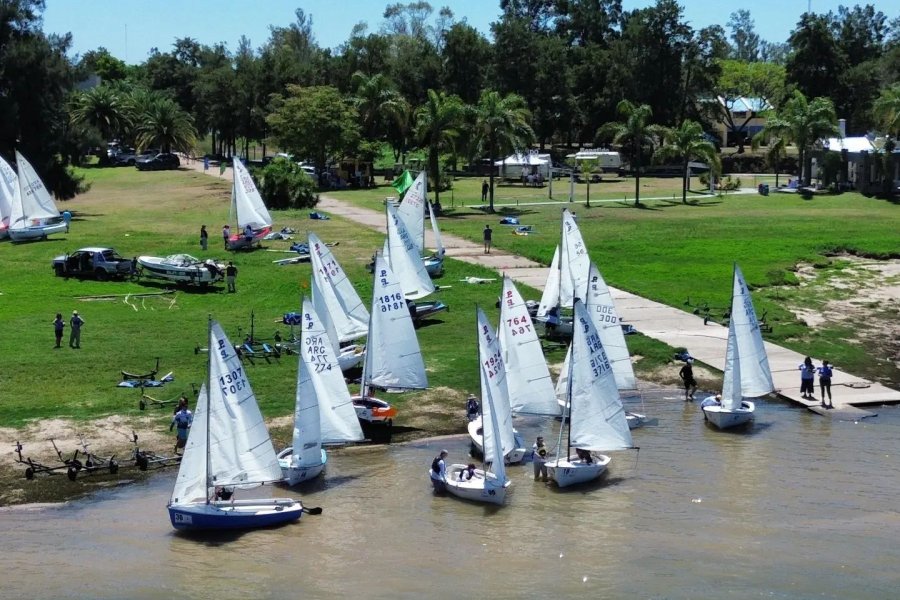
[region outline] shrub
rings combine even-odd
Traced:
[[[318,200],[315,190],[315,183],[311,177],[303,171],[301,167],[292,161],[281,158],[273,161],[264,167],[254,171],[254,177],[259,191],[267,207],[272,209],[303,208],[310,208],[315,206]]]

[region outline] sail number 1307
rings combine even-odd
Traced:
[[[243,390],[247,386],[247,382],[243,375],[242,368],[238,368],[219,377],[220,386],[224,395],[233,394]]]

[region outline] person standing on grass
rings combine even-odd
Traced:
[[[485,226],[483,234],[484,244],[484,253],[489,255],[492,241],[492,230],[489,224]]]
[[[236,293],[236,288],[235,283],[238,270],[233,264],[230,260],[226,268],[226,275],[227,289],[229,293]]]
[[[77,310],[74,310],[70,322],[70,347],[74,349],[80,349],[81,327],[86,323],[80,316]]]
[[[821,394],[821,407],[831,409],[833,409],[831,390],[831,380],[833,373],[832,365],[827,360],[823,360],[822,366],[818,368],[819,379]],[[825,404],[825,397],[827,391],[828,405]]]
[[[170,431],[177,426],[175,450],[175,454],[179,456],[179,449],[185,449],[189,431],[192,424],[193,416],[192,412],[188,409],[186,400],[184,403],[180,403],[178,410],[173,417],[170,427]]]
[[[61,348],[61,340],[62,340],[65,323],[62,317],[61,313],[57,313],[54,321],[53,321],[56,343],[55,348]]]
[[[487,201],[488,197],[489,189],[489,185],[487,180],[483,180],[481,188],[481,200],[483,203]]]
[[[685,401],[694,401],[694,394],[697,388],[697,383],[694,377],[692,368],[693,358],[687,358],[685,364],[678,373],[683,382],[685,390]]]
[[[208,233],[205,224],[201,226],[200,235],[200,244],[202,251],[206,251],[208,247]]]
[[[226,250],[228,249],[229,239],[231,235],[230,226],[227,224],[223,226],[222,233],[223,238],[224,242],[224,246]]]

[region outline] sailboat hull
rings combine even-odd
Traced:
[[[293,486],[315,478],[322,473],[326,465],[327,459],[327,455],[325,450],[321,449],[320,464],[301,466],[292,466],[291,461],[293,453],[293,447],[288,447],[280,452],[277,456],[279,464],[285,479],[285,483],[289,486]]]
[[[549,478],[557,483],[558,487],[566,487],[588,482],[598,479],[606,470],[611,458],[605,455],[593,455],[591,463],[587,463],[577,457],[561,458],[546,462]]]
[[[253,529],[281,525],[299,520],[303,511],[302,503],[296,500],[283,498],[277,499],[248,500],[233,502],[212,502],[208,504],[204,502],[176,505],[172,505],[168,507],[171,522],[174,528],[187,531]]]
[[[228,250],[247,250],[251,249],[255,246],[259,246],[263,240],[272,230],[271,225],[258,230],[254,230],[252,239],[248,241],[246,237],[242,233],[233,235],[228,239]]]
[[[361,344],[354,344],[352,345],[341,348],[341,352],[337,358],[341,371],[346,371],[360,366],[364,360],[365,354],[365,345]]]
[[[753,419],[755,410],[755,403],[748,401],[741,401],[741,407],[733,410],[727,410],[720,406],[714,406],[704,407],[703,410],[705,419],[720,429],[725,429],[732,428],[747,424]]]
[[[465,500],[477,502],[484,502],[501,505],[505,502],[507,491],[511,484],[509,480],[501,483],[493,473],[479,469],[475,469],[474,476],[469,480],[460,479],[462,473],[468,466],[463,464],[452,464],[447,470],[446,490],[453,495]]]
[[[393,422],[393,418],[397,415],[397,410],[388,403],[382,400],[369,396],[364,398],[360,396],[352,396],[352,402],[358,418],[363,423],[376,423],[390,426]]]
[[[8,231],[12,241],[25,241],[45,238],[49,235],[58,233],[62,233],[66,231],[66,225],[64,221],[59,223],[14,229],[10,228]]]
[[[426,257],[423,257],[423,261],[427,274],[432,277],[437,277],[443,274],[443,258],[434,255]]]
[[[514,429],[513,434],[516,447],[511,450],[504,455],[505,464],[518,464],[523,462],[527,451],[524,447],[524,441],[519,432]],[[483,444],[482,425],[482,417],[478,416],[477,418],[469,422],[467,426],[472,443],[479,453],[483,456],[484,452]]]

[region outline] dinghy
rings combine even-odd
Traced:
[[[582,302],[576,299],[574,307],[575,326],[572,344],[572,355],[569,366],[566,407],[557,445],[556,458],[547,461],[548,475],[560,488],[594,480],[600,477],[611,461],[610,457],[595,452],[629,449],[633,447],[631,435],[614,377],[612,367],[603,347],[600,337]],[[563,446],[563,431],[568,431],[568,436]],[[575,454],[570,453],[574,447]]]
[[[228,241],[228,250],[251,249],[256,246],[272,231],[272,219],[258,191],[248,170],[238,157],[233,157],[233,181],[232,200],[230,220],[234,220],[237,226]],[[244,232],[249,224],[253,235],[248,239]]]
[[[586,297],[590,264],[588,252],[574,216],[567,208],[562,210],[561,225],[561,241],[555,252],[537,314],[537,319],[545,324],[546,336],[552,339],[570,339],[572,335],[572,318],[568,312],[573,306],[574,299],[578,298],[584,301]],[[556,319],[552,318],[555,311]]]
[[[221,262],[217,262],[212,259],[201,260],[187,254],[176,254],[165,257],[141,256],[137,258],[140,276],[168,281],[177,283],[194,284],[203,286],[222,281],[225,273],[226,265]]]
[[[255,397],[240,360],[220,325],[209,319],[207,380],[198,397],[193,423],[168,508],[172,525],[179,530],[214,530],[249,529],[278,525],[298,520],[305,509],[300,501],[290,498],[235,499],[231,494],[236,491],[282,481],[283,475]]]
[[[31,165],[20,153],[16,150],[17,174],[17,191],[10,199],[10,209],[8,234],[13,241],[25,241],[39,239],[46,239],[48,235],[67,231],[67,225],[60,214],[49,192]],[[3,178],[8,180],[8,173]]]
[[[317,477],[325,467],[327,459],[326,451],[321,447],[325,443],[344,443],[362,441],[364,437],[329,337],[322,322],[309,299],[304,299],[302,306],[302,323],[296,391],[292,445],[278,453],[278,461],[288,485],[292,486]]]
[[[739,268],[735,263],[733,277],[733,286],[721,404],[702,407],[705,420],[721,429],[733,428],[750,422],[754,417],[755,403],[743,398],[758,398],[775,390],[759,325],[748,288]]]
[[[432,205],[427,199],[427,174],[421,171],[405,194],[397,209],[397,215],[403,222],[409,232],[411,240],[415,245],[427,272],[432,277],[437,277],[442,274],[445,251],[443,247],[437,222]],[[426,207],[434,235],[436,248],[435,252],[429,255],[425,254],[425,213]]]
[[[512,431],[511,416],[505,388],[506,373],[503,366],[499,342],[481,308],[476,308],[476,313],[483,414],[488,426],[484,436],[484,468],[475,470],[471,477],[467,477],[467,465],[453,464],[447,468],[446,490],[452,494],[467,500],[503,504],[510,482],[506,475],[504,457],[512,451],[514,447],[505,445],[512,443],[509,435],[504,435],[503,430]]]

